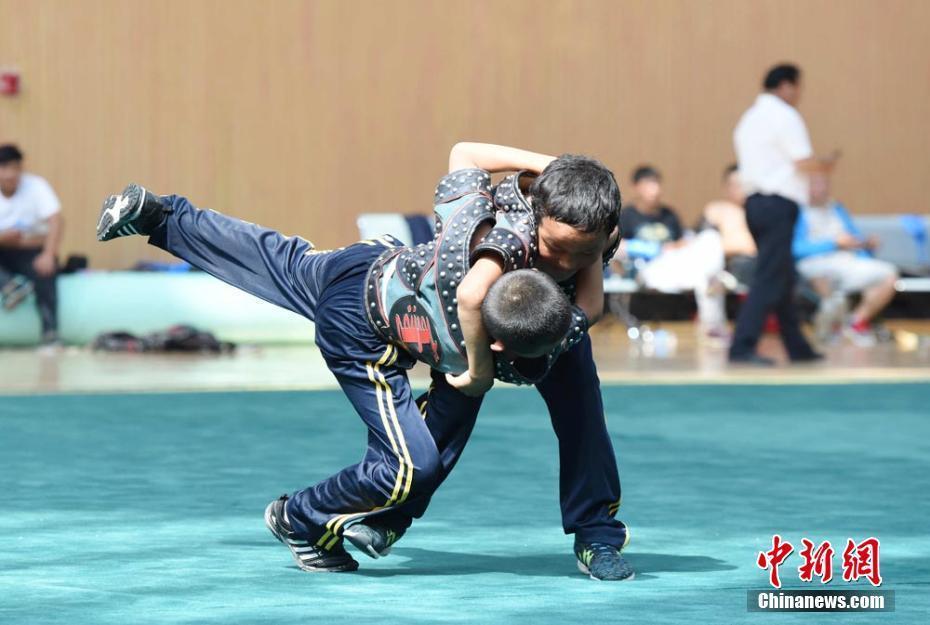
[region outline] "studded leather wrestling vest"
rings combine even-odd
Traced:
[[[366,310],[372,326],[384,340],[401,345],[416,358],[443,372],[459,373],[468,369],[465,343],[458,318],[456,288],[476,257],[490,252],[501,257],[506,271],[533,267],[537,254],[537,228],[531,207],[520,188],[520,179],[533,175],[522,172],[509,176],[492,189],[489,174],[479,168],[452,172],[440,180],[434,196],[435,240],[415,246],[390,248],[374,262],[366,279]],[[495,378],[517,384],[532,384],[542,379],[558,356],[579,341],[587,331],[588,321],[579,307],[573,306],[572,324],[568,334],[557,349],[544,358],[513,362],[495,354]],[[468,249],[475,231],[485,221],[494,225],[468,255]],[[573,300],[573,283],[560,285]]]

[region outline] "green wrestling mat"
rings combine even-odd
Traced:
[[[3,625],[197,623],[235,624],[372,623],[832,623],[925,622],[930,611],[930,418],[930,385],[766,386],[608,387],[603,392],[620,464],[625,497],[619,514],[633,529],[627,556],[638,572],[634,582],[596,583],[576,573],[570,538],[562,534],[558,513],[556,444],[541,400],[532,390],[496,389],[489,395],[468,450],[429,511],[386,559],[376,561],[357,555],[362,567],[356,574],[301,573],[262,525],[262,508],[278,494],[307,485],[360,457],[364,442],[363,427],[339,392],[0,397],[0,621]],[[879,537],[884,587],[896,591],[895,613],[763,614],[746,612],[746,589],[765,589],[768,574],[755,566],[757,552],[770,547],[774,532],[800,548],[801,537],[832,541],[837,550],[831,588],[844,589],[841,552],[847,538]],[[797,551],[780,570],[785,586],[799,588]]]

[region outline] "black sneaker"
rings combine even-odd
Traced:
[[[29,280],[22,276],[14,276],[0,291],[0,300],[2,300],[2,307],[7,310],[12,310],[24,301],[34,290],[34,284]]]
[[[265,510],[264,517],[266,526],[277,539],[289,548],[299,568],[308,572],[347,572],[357,570],[359,565],[345,550],[341,540],[329,550],[317,546],[306,539],[295,534],[285,516],[285,505],[289,497],[285,494],[268,505]]]
[[[619,549],[604,543],[583,543],[576,541],[574,548],[579,570],[583,573],[589,575],[592,579],[606,581],[620,581],[633,579],[635,574],[631,566],[622,556]]]
[[[773,367],[776,365],[776,361],[770,358],[754,353],[750,353],[746,354],[729,355],[729,363],[737,365],[748,365],[762,367]]]
[[[118,195],[111,195],[105,201],[102,207],[100,216],[97,226],[96,233],[98,241],[106,241],[119,237],[137,234],[148,235],[163,220],[166,208],[162,198],[153,194],[137,184],[130,184]]]
[[[791,363],[811,363],[823,361],[826,357],[822,354],[811,350],[811,351],[789,356]]]
[[[365,554],[375,559],[386,556],[390,553],[392,545],[402,537],[404,533],[378,526],[361,523],[357,523],[343,530],[343,537]]]

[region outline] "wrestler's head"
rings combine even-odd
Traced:
[[[539,252],[537,267],[559,281],[568,279],[580,270],[598,261],[618,233],[621,200],[619,188],[611,171],[598,161],[584,156],[565,154],[551,162],[533,182],[528,193],[537,220]]]
[[[485,327],[493,342],[490,349],[512,357],[536,358],[551,352],[567,334],[571,320],[571,307],[568,299],[552,278],[539,271],[525,269],[506,273],[493,283],[482,304],[482,317]]]

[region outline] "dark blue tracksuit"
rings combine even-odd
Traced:
[[[448,385],[443,374],[433,370],[431,391],[415,400],[406,373],[415,362],[407,352],[381,339],[370,326],[364,308],[365,276],[370,265],[393,242],[365,241],[331,252],[315,252],[311,243],[209,210],[196,209],[185,198],[173,196],[166,199],[172,210],[148,241],[230,284],[316,322],[316,342],[329,368],[368,428],[368,448],[362,461],[293,496],[288,503],[287,514],[296,531],[328,549],[337,543],[347,525],[370,517],[372,522],[403,530],[426,510],[430,497],[457,461],[471,433],[482,399],[467,397]],[[559,357],[547,379],[537,385],[550,410],[553,426],[559,438],[561,467],[560,487],[564,528],[583,540],[622,545],[627,535],[623,524],[613,518],[621,495],[615,457],[605,425],[597,376],[588,337]]]
[[[628,528],[615,517],[620,506],[621,492],[615,455],[605,421],[599,380],[593,358],[590,337],[586,335],[579,343],[560,356],[544,380],[536,385],[550,412],[551,423],[559,441],[560,471],[560,500],[564,533],[574,534],[584,542],[601,542],[621,547],[628,542]],[[428,423],[444,456],[444,465],[451,469],[463,449],[478,414],[479,404],[461,404],[462,395],[446,383],[443,375],[433,372],[434,385],[429,392]],[[403,531],[417,518],[423,515],[429,502],[429,497],[422,497],[415,502],[379,515],[377,522],[397,531]]]

